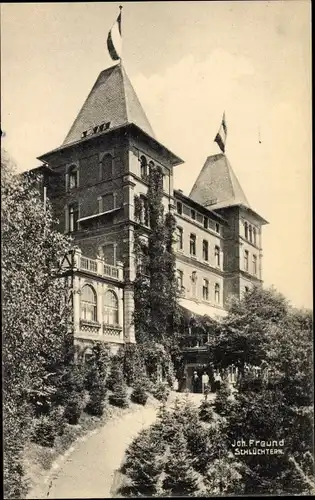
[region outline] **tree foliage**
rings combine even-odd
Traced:
[[[56,396],[65,365],[65,354],[71,329],[71,306],[69,285],[68,280],[60,276],[60,260],[70,249],[72,244],[70,240],[54,230],[54,220],[49,202],[45,208],[37,187],[38,180],[27,175],[17,175],[6,153],[2,151],[1,180],[2,210],[1,214],[2,234],[1,248],[2,252],[2,320],[3,342],[3,380],[4,448],[5,494],[6,498],[17,498],[24,494],[21,461],[24,444],[29,435],[34,408],[41,406],[49,408]]]

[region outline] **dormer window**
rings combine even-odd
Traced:
[[[74,189],[78,187],[78,170],[76,166],[74,165],[70,167],[68,172],[69,180],[69,188],[70,190]]]

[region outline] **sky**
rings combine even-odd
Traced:
[[[312,307],[311,182],[311,5],[309,0],[259,1],[122,2],[123,63],[158,139],[186,162],[175,168],[175,187],[189,193],[207,157],[220,151],[213,141],[225,110],[228,131],[226,153],[252,207],[270,223],[263,228],[263,278],[266,286],[273,285],[297,307]],[[65,3],[1,3],[1,127],[5,134],[2,144],[22,171],[39,165],[38,156],[61,145],[77,114],[100,72],[113,64],[106,48],[107,33],[119,13],[119,2]]]

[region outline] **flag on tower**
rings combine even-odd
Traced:
[[[221,125],[219,130],[214,140],[219,146],[222,152],[224,153],[225,151],[225,146],[227,135],[227,128],[225,118],[225,111],[223,114]]]
[[[122,8],[120,5],[120,12],[115,22],[110,30],[108,34],[107,41],[107,47],[110,55],[113,60],[117,60],[121,59],[122,44],[121,27],[121,12]]]

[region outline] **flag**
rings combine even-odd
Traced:
[[[225,146],[227,135],[227,128],[225,118],[225,113],[223,113],[223,115],[221,125],[219,130],[214,140],[219,146],[222,152],[224,153],[225,151]]]
[[[107,47],[110,55],[113,60],[119,60],[121,57],[122,46],[121,27],[121,11],[122,7],[120,7],[120,12],[117,18],[117,19],[110,30],[108,34],[107,41]]]

